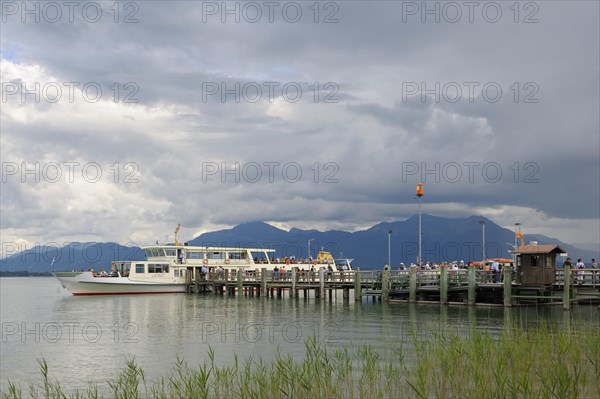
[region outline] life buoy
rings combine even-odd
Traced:
[[[228,257],[226,260],[225,258],[225,263],[228,264],[230,263],[230,259]]]
[[[208,259],[203,259],[203,263],[204,265],[208,264]]]

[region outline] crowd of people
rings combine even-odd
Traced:
[[[563,264],[563,269],[568,267],[574,271],[576,279],[572,280],[574,284],[576,280],[578,285],[586,283],[585,275],[584,270],[588,268],[584,263],[582,258],[578,258],[576,263],[573,268],[572,259],[568,257]],[[592,271],[591,276],[591,283],[595,284],[600,281],[600,272],[595,258],[591,258],[589,269]]]

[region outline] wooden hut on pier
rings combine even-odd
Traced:
[[[513,252],[516,256],[516,264],[517,268],[516,283],[525,286],[534,286],[551,285],[555,283],[556,275],[556,256],[567,252],[557,245],[552,244],[548,245],[537,245],[537,243],[531,243],[528,245],[520,246]]]

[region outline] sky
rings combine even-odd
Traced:
[[[172,237],[175,226],[181,225],[180,237],[192,238],[204,232],[259,220],[284,228],[359,230],[383,221],[403,220],[418,213],[415,184],[424,182],[423,213],[456,218],[480,214],[511,230],[518,221],[525,233],[543,234],[573,244],[600,247],[600,109],[599,2],[593,1],[475,2],[350,1],[247,2],[155,1],[39,2],[1,1],[1,83],[1,238],[3,255],[38,244],[96,241],[144,244]]]

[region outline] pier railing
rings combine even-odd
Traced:
[[[291,283],[294,278],[296,283],[315,284],[320,283],[319,271],[286,270],[278,273],[271,270],[243,270],[242,275],[242,281],[248,283],[253,282],[260,283],[262,279],[262,273],[266,273],[266,281],[270,283]],[[383,271],[379,270],[349,271],[330,271],[324,270],[323,275],[324,281],[328,283],[345,283],[350,284],[354,283],[356,272],[361,275],[360,281],[362,285],[372,285],[381,284],[383,279]],[[572,269],[570,273],[570,284],[574,284],[594,287],[600,287],[600,269]],[[425,287],[440,286],[441,270],[420,270],[416,269],[416,287]],[[504,283],[504,273],[475,269],[475,285]],[[200,276],[200,281],[238,282],[237,270],[230,269],[219,272],[214,271]],[[447,270],[447,280],[449,287],[468,285],[468,272],[465,268],[457,270]],[[411,270],[395,270],[389,272],[389,283],[391,287],[398,286],[409,286]],[[554,285],[564,285],[564,271],[556,268]],[[511,277],[511,281],[514,281],[514,272]]]
[[[554,303],[561,300],[565,309],[569,309],[571,302],[586,300],[600,300],[600,269],[591,269],[569,270],[567,275],[563,269],[555,269],[555,279],[552,284],[542,285],[533,285],[515,284],[516,271],[508,268],[500,271],[483,270],[473,267],[455,270],[444,267],[434,270],[423,270],[416,268],[405,270],[373,270],[331,271],[323,269],[308,271],[295,269],[278,271],[263,269],[248,270],[234,269],[212,271],[204,274],[196,270],[193,278],[186,278],[188,292],[227,292],[234,295],[243,292],[250,295],[282,297],[284,292],[288,292],[290,297],[298,297],[303,291],[305,297],[314,292],[314,297],[323,297],[328,293],[331,298],[333,292],[342,289],[344,298],[350,298],[350,290],[354,290],[354,297],[357,301],[364,297],[378,297],[385,302],[391,297],[410,301],[438,301],[444,304],[451,302],[463,302],[470,305],[481,301],[509,306],[515,303]]]
[[[581,285],[590,286],[595,288],[600,286],[600,269],[570,269],[570,284],[575,285]],[[556,272],[555,284],[560,285],[564,285],[564,270],[561,269],[557,269]]]

